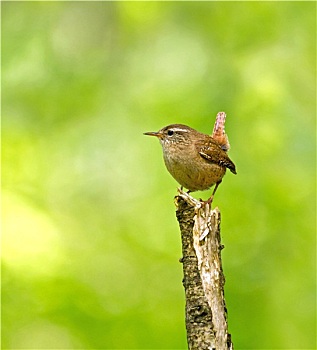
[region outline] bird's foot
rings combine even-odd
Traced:
[[[181,185],[181,187],[177,189],[180,196],[181,197],[185,200],[190,203],[196,207],[200,208],[202,202],[197,200],[198,199],[193,198],[190,194],[191,191],[183,191],[183,187]]]

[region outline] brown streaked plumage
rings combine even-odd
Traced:
[[[216,185],[212,195],[208,201],[210,203],[212,200],[217,188],[221,182],[227,168],[236,175],[235,165],[228,156],[225,150],[230,148],[223,126],[218,129],[218,137],[221,142],[217,142],[213,137],[199,132],[183,124],[171,124],[161,129],[157,132],[148,132],[144,135],[155,136],[159,139],[162,146],[164,161],[168,171],[180,185],[186,188],[190,191],[206,190],[215,185]]]

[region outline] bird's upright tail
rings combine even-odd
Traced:
[[[219,112],[217,115],[212,135],[211,135],[213,139],[217,142],[224,151],[228,151],[230,148],[230,144],[228,138],[228,137],[225,132],[225,125],[226,113],[224,112]]]

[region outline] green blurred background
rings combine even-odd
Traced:
[[[315,58],[316,2],[2,2],[2,178],[3,226],[2,249],[2,349],[186,349],[182,276],[180,236],[173,201],[177,184],[165,170],[159,142],[141,135],[146,131],[155,131],[170,123],[183,123],[210,134],[218,111],[227,112],[226,128],[231,144],[230,156],[237,165],[238,176],[227,173],[214,202],[222,211],[223,262],[226,279],[225,293],[229,316],[229,328],[236,349],[315,349],[315,267],[315,117],[316,111]],[[208,198],[209,193],[196,193],[196,197]]]

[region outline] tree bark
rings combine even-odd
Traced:
[[[183,256],[180,260],[183,264],[183,270],[184,276],[183,283],[185,291],[186,303],[186,323],[188,347],[191,350],[233,350],[233,345],[231,341],[231,337],[228,332],[227,317],[227,311],[224,296],[224,286],[225,280],[222,267],[221,254],[222,249],[220,233],[220,212],[218,208],[211,210],[210,205],[205,202],[198,201],[179,189],[179,195],[175,197],[175,203],[177,208],[176,215],[180,226],[182,243],[182,250]]]

